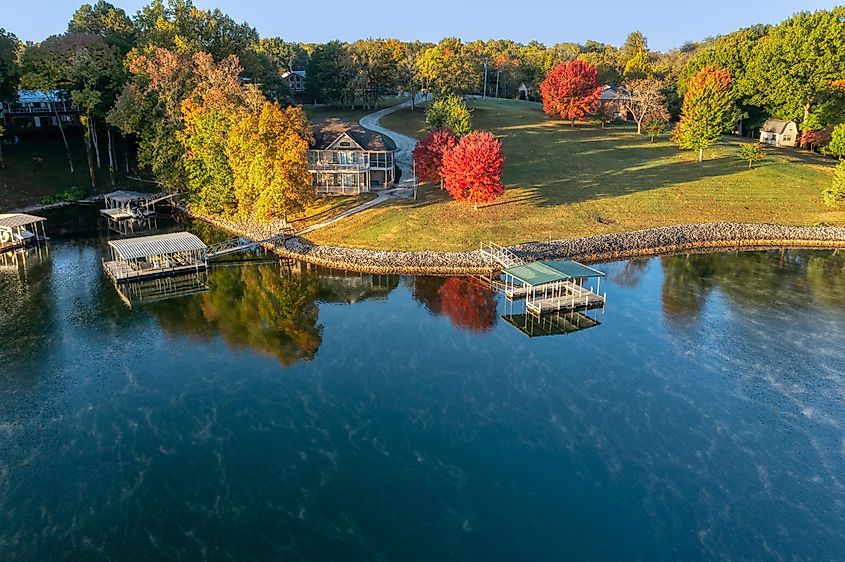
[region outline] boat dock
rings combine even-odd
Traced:
[[[155,204],[174,198],[177,194],[158,193],[154,194],[120,190],[104,195],[103,200],[106,208],[100,210],[100,214],[110,220],[117,222],[132,219],[140,220],[155,214]]]
[[[550,260],[529,262],[509,249],[492,244],[482,248],[482,252],[490,258],[492,264],[498,264],[501,268],[501,276],[491,283],[502,293],[509,302],[524,300],[525,313],[539,318],[548,314],[556,314],[590,310],[604,307],[606,303],[606,294],[600,293],[601,281],[605,274],[595,269],[572,260]]]
[[[47,219],[38,216],[21,213],[14,213],[10,214],[0,214],[0,252],[5,252],[21,248],[47,239],[43,224]],[[40,226],[41,233],[38,232]]]
[[[117,283],[194,272],[204,271],[208,265],[206,244],[193,234],[186,232],[173,233],[109,241],[112,259],[103,263],[104,268],[113,281]]]

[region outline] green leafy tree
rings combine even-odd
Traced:
[[[417,60],[418,73],[422,82],[430,90],[440,94],[466,94],[477,90],[483,72],[479,66],[480,61],[474,58],[470,50],[458,38],[446,38],[439,43],[426,49]]]
[[[123,58],[135,45],[137,38],[136,30],[132,21],[123,9],[119,8],[104,0],[99,0],[94,4],[83,4],[73,15],[68,25],[67,31],[71,33],[84,33],[99,36],[110,46],[116,49]]]
[[[823,153],[841,158],[845,158],[845,123],[840,123],[834,127],[831,133],[829,143],[822,150]]]
[[[22,46],[21,43],[15,35],[0,28],[0,101],[15,99],[20,78],[20,67],[18,63],[18,55]]]
[[[737,121],[739,113],[736,107],[734,94],[731,88],[731,76],[729,72],[715,67],[707,67],[703,68],[688,81],[682,108],[681,119],[675,130],[674,139],[681,148],[698,150],[698,161],[703,162],[703,150],[713,145],[719,138],[721,134],[727,130]]]
[[[737,157],[741,160],[748,163],[749,170],[753,167],[753,162],[762,160],[765,156],[762,146],[758,143],[745,143],[741,145],[737,151]]]
[[[459,137],[468,134],[472,129],[471,114],[463,98],[455,95],[448,95],[438,97],[430,104],[426,111],[426,123],[429,130],[448,129],[455,135]]]
[[[192,54],[198,52],[210,53],[214,59],[219,61],[231,55],[240,56],[257,43],[259,38],[257,31],[246,23],[238,23],[218,9],[204,10],[196,7],[191,0],[154,0],[136,14],[134,21],[138,35],[137,45],[140,50],[148,52],[157,47],[165,48],[181,53]]]
[[[800,123],[802,129],[811,128],[811,116],[818,106],[845,95],[845,89],[834,87],[835,81],[842,80],[845,69],[845,7],[836,7],[828,11],[802,12],[774,27],[765,39],[757,42],[747,70],[754,94],[753,99],[778,118],[794,120]]]
[[[668,128],[667,120],[658,118],[647,120],[644,126],[644,131],[650,138],[650,142],[654,142],[656,136],[664,134]]]
[[[317,46],[311,55],[307,70],[304,97],[310,102],[330,104],[341,104],[348,99],[348,94],[353,76],[351,72],[351,61],[345,45],[337,40]]]
[[[826,205],[831,208],[838,206],[841,202],[845,201],[845,160],[841,160],[834,171],[834,176],[831,185],[823,191],[823,199]]]

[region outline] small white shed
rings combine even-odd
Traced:
[[[777,147],[795,147],[798,143],[798,131],[797,124],[793,121],[770,119],[765,122],[760,131],[760,143]]]

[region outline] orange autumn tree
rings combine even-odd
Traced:
[[[310,125],[301,107],[297,106],[282,109],[277,103],[267,101],[256,87],[249,85],[247,89],[246,100],[237,120],[230,130],[226,147],[226,153],[232,172],[234,195],[239,204],[238,215],[242,218],[253,216],[261,220],[269,220],[275,217],[281,217],[286,221],[290,214],[301,210],[316,197],[312,186],[307,164],[308,148],[313,139]]]
[[[418,177],[423,181],[439,181],[442,190],[444,184],[443,161],[445,153],[457,144],[457,140],[454,134],[446,129],[436,129],[416,145],[413,152],[413,159]]]
[[[598,81],[597,71],[595,67],[581,60],[574,60],[567,63],[561,63],[554,67],[540,86],[545,114],[563,119],[571,120],[572,127],[576,120],[591,114],[597,108],[602,88]]]
[[[445,187],[456,201],[467,201],[472,203],[477,211],[479,203],[489,203],[503,194],[505,189],[501,181],[504,158],[501,143],[489,132],[476,131],[461,138],[455,147],[446,152],[443,159],[443,175]]]

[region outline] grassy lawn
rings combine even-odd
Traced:
[[[23,138],[20,144],[2,146],[6,166],[4,170],[0,170],[0,213],[16,208],[37,204],[45,197],[55,196],[73,187],[83,187],[88,195],[92,192],[83,140],[79,137],[70,137],[69,142],[75,170],[73,174],[70,173],[63,143],[60,138]],[[102,169],[97,172],[98,191],[103,192],[111,191],[106,148],[101,146]],[[152,184],[141,184],[127,180],[119,180],[120,187],[149,191]],[[122,145],[118,144],[118,169],[123,167]]]
[[[318,121],[329,118],[340,118],[352,124],[357,123],[360,118],[377,110],[373,109],[364,109],[360,108],[352,109],[348,109],[325,105],[304,104],[302,106],[308,118],[312,121]],[[378,109],[382,109],[394,106],[408,99],[401,96],[392,96],[379,99]]]
[[[565,122],[545,118],[538,104],[505,100],[472,101],[474,128],[491,130],[502,140],[507,160],[503,179],[508,192],[493,204],[474,212],[469,205],[455,203],[435,186],[424,186],[417,201],[393,201],[311,234],[315,242],[372,248],[461,250],[477,248],[483,240],[507,244],[552,238],[564,238],[682,223],[732,221],[810,225],[818,223],[845,225],[845,210],[829,211],[821,201],[821,191],[831,180],[834,162],[805,152],[775,149],[767,150],[767,158],[750,170],[733,156],[741,140],[728,138],[705,153],[706,161],[699,166],[692,151],[681,151],[664,137],[653,144],[627,126],[600,127],[581,124],[573,129]],[[413,136],[422,134],[423,111],[403,110],[385,118],[382,124]]]
[[[301,213],[293,217],[290,222],[296,230],[301,230],[311,225],[325,220],[356,206],[376,198],[378,194],[372,193],[363,193],[363,194],[352,196],[327,196],[318,198],[315,203],[311,205]]]

